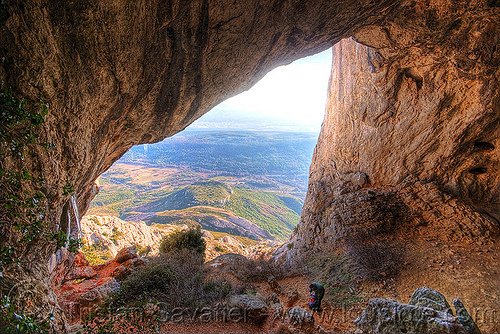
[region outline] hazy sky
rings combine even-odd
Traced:
[[[324,116],[329,78],[331,70],[331,49],[318,54],[298,60],[289,65],[279,67],[270,72],[249,90],[225,101],[220,104],[193,124],[194,128],[204,128],[211,127],[216,120],[220,122],[226,119],[228,123],[221,123],[216,127],[222,127],[235,122],[235,118],[248,124],[252,120],[274,119],[279,124],[298,124],[304,126],[304,130],[319,129]]]

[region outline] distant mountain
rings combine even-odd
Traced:
[[[224,232],[234,235],[245,236],[257,240],[264,239],[273,240],[275,236],[281,239],[285,239],[297,224],[300,218],[300,212],[294,211],[301,207],[301,199],[289,196],[280,196],[276,193],[230,186],[221,182],[213,181],[207,181],[188,186],[145,204],[132,208],[121,215],[122,219],[138,221],[142,220],[149,224],[157,223],[176,224],[184,224],[195,223],[200,224],[202,228],[213,231]]]
[[[245,176],[257,178],[263,176],[277,182],[293,186],[297,192],[305,196],[309,173],[309,168],[318,134],[312,133],[232,131],[220,132],[206,132],[186,131],[153,145],[148,144],[135,146],[120,159],[120,163],[144,163],[154,166],[181,166],[186,167],[193,171],[217,171],[221,175],[231,176],[240,178]]]
[[[206,206],[223,207],[227,203],[231,196],[232,190],[233,189],[221,182],[213,181],[205,181],[203,182],[199,182],[181,189],[144,205],[134,208],[134,211],[143,212],[156,212],[168,210],[180,210],[196,206]]]
[[[246,131],[234,132],[194,132],[182,133],[157,144],[135,146],[100,178],[101,190],[92,203],[88,214],[101,215],[114,215],[122,219],[149,223],[198,224],[208,230],[246,237],[256,240],[278,238],[282,240],[287,238],[299,221],[303,202],[307,188],[308,170],[317,135],[308,133],[254,132]]]
[[[231,108],[226,108],[223,106],[217,106],[192,124],[187,131],[233,131],[244,131],[287,132],[302,133],[309,132],[317,134],[321,126],[321,121],[318,121],[316,117],[307,122],[287,119],[283,117],[271,116],[263,114],[235,110]]]

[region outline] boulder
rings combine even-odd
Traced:
[[[221,255],[210,261],[205,264],[212,269],[218,268],[220,269],[228,267],[243,266],[248,266],[249,262],[249,261],[245,256],[238,254],[232,253],[228,253],[230,254],[225,254]]]
[[[284,309],[282,304],[278,302],[273,304],[270,307],[270,314],[272,318],[273,321],[277,320],[282,318],[284,314]]]
[[[413,293],[410,304],[403,304],[392,300],[378,299],[374,299],[369,302],[366,309],[362,313],[354,322],[364,333],[476,333],[480,333],[478,328],[463,305],[458,299],[454,301],[457,317],[454,317],[451,308],[443,295],[438,292],[428,288],[423,287],[418,289]]]
[[[64,284],[55,287],[54,291],[58,298],[59,303],[63,306],[64,311],[68,320],[68,325],[72,326],[81,321],[81,317],[85,315],[96,305],[102,302],[110,293],[118,290],[120,286],[117,280],[123,280],[131,273],[133,269],[148,262],[148,260],[137,256],[134,246],[121,249],[114,260],[108,262],[100,265],[92,266],[87,266],[88,262],[83,253],[79,253],[75,256],[71,257],[66,250],[61,250],[59,253],[61,259],[59,264],[54,267],[53,272],[58,273],[58,277],[69,270],[69,273],[60,281]],[[85,280],[78,282],[73,280],[85,278]],[[71,258],[71,265],[68,264]]]
[[[97,276],[97,272],[90,266],[81,266],[79,267],[74,267],[68,274],[65,278],[65,280],[84,279],[86,279],[93,278]]]
[[[248,318],[253,321],[259,322],[265,319],[268,315],[268,307],[266,303],[257,295],[256,296],[252,295],[244,294],[239,295],[235,295],[231,296],[230,301],[230,306],[239,308],[243,310],[246,314]]]
[[[101,302],[111,293],[116,292],[120,288],[120,284],[113,278],[108,277],[98,284],[92,287],[86,291],[80,294],[77,298],[78,303],[83,307],[90,307],[97,304]]]
[[[361,316],[354,321],[355,325],[359,327],[364,333],[468,333],[462,325],[457,319],[448,313],[425,307],[403,304],[393,300],[377,299],[373,299],[368,304],[366,309],[362,312]]]
[[[436,291],[426,287],[422,287],[415,290],[409,302],[410,305],[432,308],[432,309],[448,313],[451,315],[453,315],[451,308],[445,297],[440,293]]]
[[[101,303],[107,298],[110,293],[115,292],[120,288],[119,284],[113,277],[105,277],[103,278],[86,280],[79,283],[74,283],[68,280],[54,291],[57,296],[58,302],[64,309],[64,313],[69,325],[73,326],[74,325],[80,323],[82,318],[90,312],[94,306]]]
[[[292,332],[297,330],[309,332],[314,330],[314,318],[312,314],[300,306],[296,306],[287,311],[289,326],[290,324],[289,328]]]
[[[467,331],[468,333],[473,334],[479,334],[481,333],[477,325],[472,318],[461,301],[459,299],[455,299],[454,301],[454,305],[456,313],[457,318]]]
[[[137,253],[136,248],[135,246],[131,246],[122,249],[118,252],[114,259],[115,262],[120,263],[124,262],[130,259],[136,258],[138,257]]]

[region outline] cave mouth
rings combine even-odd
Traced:
[[[15,20],[3,32],[14,43],[6,59],[19,68],[8,70],[8,80],[20,73],[26,74],[19,83],[13,83],[21,93],[35,97],[41,89],[53,94],[54,116],[47,127],[59,145],[50,162],[43,162],[48,154],[42,153],[34,163],[52,171],[47,182],[54,190],[54,208],[50,213],[52,218],[61,214],[61,204],[68,196],[60,196],[65,182],[73,180],[82,202],[91,197],[91,182],[133,143],[150,142],[169,135],[165,129],[180,130],[213,102],[208,97],[245,87],[251,79],[241,79],[236,71],[255,77],[275,62],[283,60],[287,52],[307,52],[315,45],[320,46],[357,31],[360,26],[385,22],[369,32],[399,44],[399,39],[392,39],[390,28],[400,29],[418,44],[430,38],[429,46],[434,46],[437,39],[455,47],[436,51],[445,53],[460,48],[465,49],[456,59],[461,71],[470,72],[479,63],[478,71],[496,61],[492,45],[498,29],[493,16],[487,17],[491,22],[478,22],[483,16],[495,14],[478,5],[473,17],[464,12],[457,21],[458,28],[449,24],[456,14],[443,3],[439,11],[423,2],[414,7],[401,6],[396,2],[373,2],[364,10],[358,2],[345,2],[345,6],[309,2],[312,8],[286,1],[281,13],[278,2],[270,6],[243,8],[242,15],[232,16],[234,10],[221,10],[225,15],[215,22],[209,12],[208,2],[204,1],[199,12],[195,6],[170,20],[168,6],[160,6],[151,10],[135,11],[133,6],[126,10],[118,7],[107,15],[95,15],[89,6],[69,6],[55,10],[59,5],[45,6],[33,4],[29,7],[11,5]],[[409,70],[401,77],[403,89],[412,88],[411,78],[416,82],[416,94],[425,94],[422,76],[417,71]],[[464,42],[469,37],[467,22],[483,25],[478,32],[477,44]],[[222,42],[221,49],[207,47],[208,26],[216,30],[208,37]],[[350,203],[347,213],[363,212],[357,204],[364,200],[356,199]],[[35,248],[43,256],[55,247],[41,244]],[[173,105],[167,113],[176,117],[168,120],[158,109]],[[212,55],[220,61],[214,66],[205,66]],[[115,103],[101,107],[99,99],[107,100],[111,97]],[[141,178],[142,186],[162,181]],[[44,86],[39,88],[30,82],[34,75]],[[478,53],[478,61],[464,57],[470,49],[472,55]],[[25,46],[19,44],[24,36],[32,36]],[[45,270],[23,276],[45,276]],[[449,32],[455,38],[449,39],[437,32]],[[91,77],[98,64],[100,77]],[[330,217],[317,215],[317,221],[325,221]],[[372,158],[383,162],[383,156],[374,154]],[[124,199],[137,199],[132,191]],[[99,118],[103,123],[90,122],[91,117]],[[54,48],[60,58],[45,56],[53,53]],[[109,48],[107,43],[116,39],[118,43]],[[246,19],[246,13],[253,14],[254,21]],[[95,170],[86,172],[90,161]],[[316,209],[321,209],[320,201],[315,199]],[[496,7],[497,1],[488,1],[488,5]],[[259,29],[247,29],[246,22]],[[146,56],[128,60],[130,55]],[[169,79],[162,82],[159,72]],[[260,18],[267,18],[269,23],[264,25]],[[468,9],[467,3],[461,2],[462,8]],[[358,152],[346,147],[345,152]],[[44,25],[35,23],[44,18]],[[137,109],[137,101],[144,103]],[[128,110],[139,110],[139,115]],[[128,28],[131,34],[122,34]],[[489,95],[486,86],[483,95]],[[325,159],[335,160],[325,154]],[[120,183],[124,178],[115,177]],[[121,93],[129,89],[129,95]],[[311,219],[302,225],[310,225]],[[323,183],[328,186],[330,178]],[[144,95],[151,90],[155,93]]]
[[[100,192],[91,203],[86,216],[113,216],[128,221],[144,221],[148,225],[189,223],[217,233],[228,233],[258,241],[265,239],[284,241],[289,237],[299,221],[308,186],[308,172],[324,115],[331,69],[331,48],[321,53],[301,59],[270,72],[250,89],[220,104],[190,125],[187,129],[156,144],[135,145],[99,178]],[[220,226],[215,210],[224,209],[223,214],[243,218],[255,231],[240,227],[232,228]],[[205,208],[204,217],[200,210],[201,206],[214,208],[211,212]],[[173,218],[168,216],[168,212],[178,211]],[[240,202],[247,203],[250,209],[244,209]]]

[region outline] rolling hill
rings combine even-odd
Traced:
[[[157,223],[201,225],[203,229],[259,240],[286,239],[298,223],[305,194],[308,167],[316,138],[310,134],[231,132],[188,132],[154,145],[143,145],[135,147],[100,177],[101,191],[91,204],[88,214],[116,216],[126,220],[145,222],[149,225]]]
[[[274,236],[284,240],[298,223],[300,218],[299,214],[295,211],[301,204],[300,199],[289,196],[280,196],[276,193],[230,186],[219,181],[207,181],[198,183],[183,188],[151,202],[133,208],[123,213],[120,218],[128,220],[142,220],[149,224],[158,223],[181,224],[186,224],[186,220],[195,221],[205,229],[220,232],[227,232],[236,235],[247,236],[251,238],[259,237],[272,240]]]

